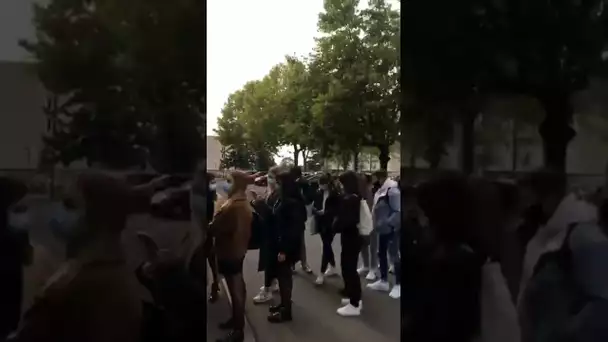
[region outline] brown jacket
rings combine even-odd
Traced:
[[[41,295],[37,297],[33,305],[24,316],[22,327],[15,338],[9,341],[30,342],[130,342],[139,340],[142,322],[142,303],[138,295],[138,289],[132,272],[125,263],[120,253],[116,252],[119,246],[109,247],[107,245],[90,251],[85,256],[67,262],[50,278]]]
[[[222,206],[215,215],[209,227],[209,234],[215,237],[215,252],[218,258],[222,260],[237,260],[243,258],[248,250],[248,246],[251,233],[251,227],[253,216],[251,206],[247,198],[244,194],[238,194],[230,197]]]

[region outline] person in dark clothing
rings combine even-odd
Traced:
[[[317,232],[321,238],[323,244],[320,273],[316,280],[316,285],[323,285],[325,276],[331,276],[336,274],[335,269],[336,263],[332,245],[335,235],[332,225],[334,220],[339,202],[339,195],[333,184],[331,174],[325,174],[320,177],[319,182],[319,189],[315,195],[313,202],[313,213]]]
[[[340,196],[339,205],[334,223],[334,230],[341,235],[341,266],[344,285],[343,294],[345,298],[341,301],[344,306],[337,310],[337,313],[342,316],[356,316],[360,315],[362,301],[361,300],[361,284],[357,269],[358,257],[362,246],[363,240],[358,227],[359,222],[362,198],[360,194],[360,180],[358,175],[352,171],[347,171],[339,176],[339,181],[343,189],[343,194]]]
[[[265,229],[263,232],[262,243],[259,251],[258,268],[258,272],[264,272],[264,286],[261,287],[260,291],[253,299],[254,304],[260,304],[270,302],[273,298],[272,292],[278,292],[278,286],[276,283],[276,268],[277,260],[276,255],[268,251],[270,233],[274,225],[276,224],[273,216],[272,209],[278,200],[279,194],[277,183],[277,176],[279,172],[279,167],[275,166],[269,170],[267,177],[268,185],[266,196],[262,198],[258,198],[252,202],[254,209],[260,216],[264,224]]]
[[[0,177],[0,203],[1,207],[0,216],[0,279],[2,279],[2,287],[0,303],[0,340],[4,339],[10,333],[17,328],[20,320],[23,291],[23,267],[33,261],[32,248],[30,244],[28,231],[18,224],[24,223],[28,220],[15,220],[16,216],[24,218],[27,213],[23,211],[16,212],[19,203],[27,192],[26,186],[19,181],[4,177]]]
[[[481,268],[486,259],[468,246],[468,232],[472,224],[472,201],[466,177],[459,174],[447,174],[420,184],[417,190],[417,203],[428,220],[429,227],[432,231],[433,241],[416,252],[416,258],[411,258],[406,250],[407,292],[409,301],[407,309],[410,319],[402,334],[405,340],[442,342],[446,341],[470,342],[479,331],[480,313]]]
[[[302,169],[298,166],[293,166],[290,170],[291,175],[295,181],[300,193],[301,201],[302,201],[301,205],[305,207],[313,203],[314,193],[310,184],[307,180],[303,178]],[[304,236],[305,232],[303,229],[301,240],[302,245],[300,249],[301,254],[300,259],[301,267],[304,272],[311,274],[312,270],[309,266],[307,262],[307,257],[305,240]],[[295,264],[293,269],[295,272]]]
[[[268,250],[270,259],[274,255],[276,258],[276,275],[279,283],[279,287],[281,302],[278,306],[271,306],[269,310],[270,314],[268,317],[269,322],[278,323],[292,320],[291,300],[293,281],[292,266],[301,258],[302,234],[307,216],[306,210],[301,201],[301,193],[296,181],[290,173],[285,172],[279,174],[277,178],[279,189],[279,196],[272,209],[275,224],[273,226],[270,235]]]

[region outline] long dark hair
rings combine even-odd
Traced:
[[[22,182],[18,180],[2,176],[0,176],[0,204],[1,208],[0,213],[0,230],[6,228],[8,224],[8,218],[9,214],[8,211],[11,206],[21,200],[27,193],[27,186]]]
[[[336,186],[335,180],[334,179],[330,173],[324,173],[319,179],[318,184],[321,185],[327,185],[328,187],[328,192],[331,194],[338,194],[339,190]]]
[[[345,194],[353,194],[361,197],[361,182],[358,174],[350,170],[343,173],[339,176],[339,180],[343,187]]]
[[[286,198],[299,199],[302,197],[300,189],[293,174],[288,171],[281,171],[277,176],[277,181],[280,186],[280,193],[281,197]]]

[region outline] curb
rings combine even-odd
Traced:
[[[245,337],[244,342],[255,342],[259,340],[256,332],[252,325],[248,316],[246,312],[245,313],[245,322],[244,333]],[[232,299],[229,293],[225,278],[222,278],[220,283],[223,291],[228,299],[230,306],[232,306]]]

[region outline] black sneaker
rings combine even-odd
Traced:
[[[220,342],[243,342],[244,340],[244,332],[240,330],[233,330],[228,333],[228,335],[223,338],[218,339],[215,341]]]
[[[227,321],[222,323],[221,323],[218,325],[219,329],[224,330],[229,330],[234,328],[234,321],[232,318]]]
[[[272,323],[280,323],[290,321],[292,321],[293,317],[292,316],[291,310],[288,309],[284,307],[282,307],[277,311],[272,313],[268,316],[267,320]]]
[[[282,308],[282,305],[280,304],[278,305],[273,305],[269,306],[269,311],[270,313],[274,313],[278,311]]]

